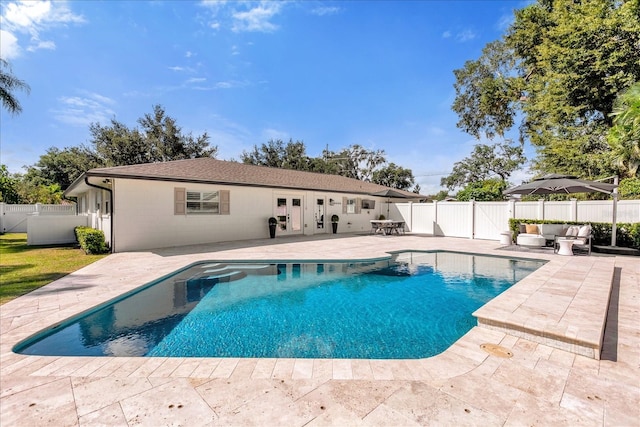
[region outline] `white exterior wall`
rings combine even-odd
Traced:
[[[275,216],[276,197],[299,197],[303,199],[303,213],[301,234],[331,233],[330,216],[336,213],[340,218],[337,233],[364,232],[370,230],[370,220],[378,217],[383,205],[386,213],[386,204],[381,203],[381,199],[367,196],[320,192],[203,184],[118,179],[113,183],[115,196],[113,225],[115,229],[114,242],[114,251],[118,252],[238,240],[244,240],[270,237],[267,223],[268,217]],[[174,215],[174,190],[177,186],[191,191],[207,191],[230,190],[230,214]],[[343,214],[343,197],[376,199],[375,209],[363,210],[358,214]],[[320,230],[315,227],[314,208],[317,197],[325,199],[325,228]],[[89,197],[89,207],[93,200]],[[334,200],[333,205],[328,202]]]

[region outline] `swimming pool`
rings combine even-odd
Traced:
[[[387,359],[430,357],[443,351],[476,324],[472,312],[545,263],[542,261],[486,256],[443,251],[425,252],[396,252],[390,258],[362,261],[248,262],[203,262],[192,265],[43,331],[15,346],[14,352],[33,355],[114,356],[355,358]]]

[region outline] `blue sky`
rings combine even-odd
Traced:
[[[14,74],[31,85],[31,93],[16,92],[24,111],[16,117],[0,112],[1,161],[12,172],[24,172],[23,166],[34,164],[49,147],[69,147],[89,143],[89,123],[108,124],[113,117],[131,127],[156,104],[161,104],[187,134],[210,133],[212,145],[219,145],[219,159],[239,159],[242,152],[271,139],[303,140],[310,156],[320,156],[324,147],[336,151],[354,144],[386,152],[387,160],[412,170],[425,195],[440,191],[440,178],[450,172],[454,163],[469,155],[476,140],[456,128],[457,116],[450,110],[455,95],[453,70],[478,57],[485,44],[500,37],[513,18],[513,10],[524,6],[523,1],[288,1],[284,2],[208,1],[109,1],[32,2],[1,2],[0,54],[12,64]],[[524,176],[524,172],[511,176],[515,184]]]

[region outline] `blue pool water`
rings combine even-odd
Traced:
[[[383,358],[423,358],[441,353],[476,324],[472,312],[542,265],[543,261],[440,252],[403,252],[392,255],[390,259],[356,262],[323,261],[319,262],[277,263],[206,262],[197,264],[100,307],[83,316],[73,318],[18,344],[14,350],[23,354],[54,355],[214,357]]]

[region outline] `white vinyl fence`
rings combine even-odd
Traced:
[[[611,223],[613,215],[613,200],[591,201],[547,201],[521,202],[512,200],[503,202],[444,202],[422,203],[397,203],[391,217],[395,215],[404,220],[410,232],[440,236],[495,240],[500,240],[500,233],[509,231],[509,218],[549,220],[576,222],[594,222]],[[617,202],[617,223],[640,223],[640,200],[623,200]]]
[[[53,215],[58,216],[75,216],[77,212],[75,204],[23,204],[25,205],[0,203],[0,231],[4,233],[27,233],[27,219],[31,216],[45,215],[49,216]]]

